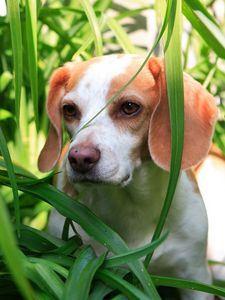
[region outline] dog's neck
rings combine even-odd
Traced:
[[[119,185],[95,183],[83,183],[75,184],[74,188],[81,194],[82,202],[106,223],[119,233],[130,245],[134,246],[139,243],[139,238],[143,241],[143,237],[146,236],[149,242],[149,232],[153,231],[158,221],[166,192],[169,174],[159,168],[151,161],[147,161],[134,171],[132,180],[130,182],[127,186],[123,187]]]
[[[148,160],[141,164],[141,166],[135,169],[133,173],[132,180],[125,186],[113,184],[97,183],[77,183],[74,185],[77,191],[84,195],[84,200],[87,196],[88,199],[92,198],[92,201],[96,202],[95,196],[97,197],[101,196],[101,195],[105,197],[104,204],[109,201],[117,202],[119,201],[123,201],[123,205],[130,204],[147,205],[152,202],[152,198],[153,194],[156,194],[157,202],[163,197],[165,196],[166,189],[169,176],[168,172],[164,171],[155,165],[152,161]]]

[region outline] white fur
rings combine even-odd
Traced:
[[[152,161],[141,162],[139,158],[134,162],[130,156],[132,150],[138,142],[137,138],[130,132],[121,132],[108,115],[108,111],[104,110],[92,123],[89,127],[77,133],[82,126],[106,104],[106,98],[112,79],[116,76],[125,72],[130,62],[130,56],[119,57],[115,56],[109,56],[91,65],[78,84],[71,92],[64,96],[64,100],[73,100],[78,106],[82,115],[78,128],[67,126],[73,139],[70,148],[81,143],[88,142],[98,148],[101,152],[100,160],[94,168],[85,175],[76,174],[72,169],[66,156],[62,168],[62,173],[59,177],[58,187],[63,190],[66,184],[63,180],[65,171],[71,185],[77,190],[84,192],[82,202],[106,223],[119,233],[130,247],[137,247],[149,243],[159,218],[168,183],[168,173],[155,166]],[[169,230],[169,237],[155,252],[150,268],[152,273],[196,280],[201,282],[210,283],[211,279],[206,262],[207,224],[206,212],[200,194],[195,192],[193,184],[185,173],[181,173],[173,203],[166,223],[165,230]],[[212,300],[213,296],[202,293],[187,290],[181,292],[182,300]],[[59,232],[64,218],[55,211],[50,220],[50,228],[52,232]],[[85,243],[91,243],[95,248],[97,253],[101,251],[102,247],[88,237],[82,229],[77,224],[77,229],[81,234]],[[78,182],[82,179],[97,180],[106,182],[109,184]]]

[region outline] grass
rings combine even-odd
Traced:
[[[160,23],[158,33],[150,50],[131,42],[131,36],[139,30],[146,28],[140,20],[145,20],[142,12],[155,11],[158,16],[160,11],[144,2],[132,10],[111,1],[95,1],[91,6],[89,0],[49,1],[43,5],[41,1],[19,1],[7,0],[8,17],[0,17],[0,35],[2,39],[0,55],[1,59],[0,86],[1,99],[0,118],[1,125],[0,138],[0,148],[2,156],[0,163],[0,226],[1,230],[0,241],[0,299],[23,297],[25,299],[89,299],[102,299],[106,296],[110,299],[149,299],[161,299],[157,287],[164,286],[194,289],[218,295],[225,296],[225,291],[222,287],[205,285],[200,283],[174,278],[156,277],[149,274],[146,269],[157,246],[165,240],[166,236],[160,237],[172,200],[180,170],[183,139],[183,96],[182,63],[183,57],[185,70],[203,84],[218,97],[224,99],[223,73],[225,46],[223,31],[225,25],[213,17],[214,0],[209,5],[205,0],[203,5],[200,1],[160,1],[160,8],[164,7],[165,14],[159,18]],[[50,184],[52,176],[41,178],[36,166],[37,157],[45,138],[48,126],[44,102],[47,93],[46,84],[52,71],[70,59],[85,60],[97,55],[108,54],[113,52],[140,53],[145,55],[147,61],[152,53],[160,48],[164,51],[171,121],[172,139],[172,151],[170,179],[163,209],[152,241],[145,247],[131,251],[119,235],[106,225],[84,206],[60,192]],[[69,220],[73,220],[82,226],[87,233],[113,253],[110,259],[103,255],[97,258],[90,246],[85,248],[78,236],[68,240],[66,226],[62,240],[52,237],[44,229],[46,225],[46,216],[42,214],[47,212],[53,206]],[[217,124],[214,140],[224,152],[225,147],[224,120],[220,119]],[[190,24],[188,41],[185,47],[181,48],[182,14]],[[195,66],[189,67],[190,53],[195,51],[196,61]],[[137,259],[141,257],[145,258],[145,265]],[[224,114],[224,107],[222,101],[219,107]],[[100,114],[105,107],[93,117],[94,119]],[[136,77],[136,73],[124,88]],[[107,104],[115,100],[117,93]],[[37,223],[36,230],[30,226]],[[115,17],[110,14],[113,9]],[[132,19],[133,27],[128,21]],[[164,35],[164,48],[162,41]]]

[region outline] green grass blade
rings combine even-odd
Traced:
[[[13,55],[14,75],[15,95],[15,111],[17,124],[19,124],[20,106],[21,91],[22,81],[23,68],[22,49],[23,49],[22,44],[21,23],[20,19],[19,2],[20,1],[14,0],[7,0],[8,14],[10,26],[11,36]]]
[[[102,47],[102,41],[100,28],[94,11],[89,1],[90,0],[80,0],[80,1],[88,19],[92,32],[94,36],[95,46],[96,50],[96,54],[97,56],[101,56],[103,52]]]
[[[12,74],[8,71],[3,72],[0,76],[0,93],[2,93],[6,88],[12,79],[13,78]]]
[[[68,34],[68,33],[63,30],[55,21],[54,23],[54,19],[51,19],[43,17],[42,22],[48,26],[51,30],[55,31],[56,34],[59,35],[59,36],[64,43],[68,43],[72,49],[76,49],[77,47],[76,43],[72,41],[72,39]],[[79,44],[82,44],[83,41],[80,38],[79,40]]]
[[[64,243],[62,246],[52,251],[52,253],[54,253],[64,255],[72,255],[81,245],[80,239],[76,236],[73,236],[72,238],[65,242]]]
[[[63,267],[55,262],[50,261],[46,259],[34,257],[28,257],[28,261],[32,263],[42,263],[40,264],[45,265],[66,279],[68,277],[69,271],[64,267]]]
[[[80,299],[84,300],[88,299],[90,289],[92,280],[97,270],[102,264],[104,260],[105,255],[98,256],[97,258],[91,248],[85,248],[76,259],[74,264],[71,269],[67,280],[65,286],[64,294],[63,295],[63,299],[68,300],[80,300]]]
[[[19,240],[19,245],[24,247],[30,250],[31,251],[42,253],[44,252],[45,253],[49,251],[53,250],[64,245],[64,242],[61,240],[49,235],[48,233],[23,225],[21,227],[21,234]]]
[[[224,154],[225,152],[225,139],[224,126],[223,128],[222,124],[218,123],[216,125],[216,130],[214,134],[214,140],[213,140],[219,147],[223,152]]]
[[[2,155],[4,159],[8,174],[13,194],[14,200],[15,217],[16,221],[16,228],[18,236],[20,235],[20,209],[19,202],[18,189],[14,172],[14,169],[9,152],[8,150],[6,141],[3,133],[0,127],[0,148]]]
[[[57,8],[52,7],[42,6],[40,11],[39,12],[38,17],[40,18],[44,17],[48,17],[63,16],[64,18],[64,12],[71,12],[77,15],[81,15],[84,16],[85,14],[83,10],[81,9],[74,8],[66,6],[61,6]]]
[[[0,194],[0,248],[8,267],[15,282],[24,298],[28,300],[36,299],[33,291],[30,285],[25,276],[25,272],[23,264],[23,258],[20,253],[16,245],[16,241],[13,234],[13,230],[8,212],[4,203],[4,201]]]
[[[41,256],[41,257],[47,261],[55,262],[55,263],[67,268],[68,270],[71,267],[74,262],[74,257],[62,255],[60,254],[45,254]]]
[[[84,42],[83,42],[81,47],[75,52],[72,58],[72,60],[74,60],[83,52],[84,52],[93,41],[94,39],[93,35],[92,33],[88,35],[84,40]],[[101,19],[100,17],[99,26],[101,30],[104,27],[106,20],[104,16]]]
[[[25,26],[26,26],[27,48],[28,65],[29,69],[29,77],[31,88],[31,93],[33,102],[34,112],[36,126],[37,130],[39,126],[38,123],[38,86],[37,65],[37,14],[36,16],[37,9],[36,4],[36,0],[26,0],[25,6],[26,18],[26,22]]]
[[[222,58],[225,58],[225,35],[221,30],[207,10],[199,0],[193,0],[191,1],[187,0],[183,0],[183,13],[200,35],[205,41],[210,48],[214,50],[217,55]]]
[[[110,8],[112,4],[112,0],[103,0],[105,1],[100,0],[96,0],[94,4],[94,7],[96,11],[99,11],[104,12],[109,8]]]
[[[216,59],[215,64],[208,74],[203,83],[204,84],[202,84],[205,89],[207,89],[213,78],[217,70],[217,65],[218,59]]]
[[[64,222],[62,234],[61,236],[63,241],[64,240],[65,241],[69,239],[69,233],[70,225],[72,221],[70,219],[66,218]]]
[[[72,299],[74,299],[76,293],[74,292],[73,287],[73,286],[77,286],[78,283],[80,279],[80,277],[84,269],[88,264],[95,256],[94,252],[93,251],[90,247],[86,247],[88,248],[83,249],[77,257],[72,267],[71,268],[69,275],[65,284],[64,292],[63,293],[63,299],[67,300]]]
[[[96,275],[96,277],[111,287],[112,287],[119,290],[124,294],[131,300],[149,300],[149,297],[147,296],[141,291],[133,285],[123,279],[119,276],[108,270],[99,270]],[[154,298],[153,298],[154,300],[156,299]]]
[[[109,18],[107,20],[107,24],[108,26],[112,31],[114,33],[117,40],[120,46],[121,46],[125,53],[136,53],[136,49],[135,48],[131,42],[127,34],[120,24],[115,20],[117,19]]]
[[[148,11],[146,10],[153,9],[154,7],[154,5],[147,5],[149,6],[144,6],[136,9],[128,10],[123,11],[118,14],[115,18],[116,20],[120,20],[128,17],[134,17],[139,15],[144,11]]]
[[[77,300],[82,299],[88,299],[89,291],[90,293],[91,284],[93,280],[95,274],[100,267],[103,263],[105,256],[104,254],[91,260],[87,265],[83,271],[80,278],[79,286],[77,286]],[[83,283],[85,283],[84,287],[83,284]]]
[[[182,25],[181,14],[181,0],[176,0],[177,5],[175,15],[175,21],[173,21],[171,17],[171,22],[174,23],[174,29],[170,39],[170,42],[166,50],[165,55],[166,79],[167,83],[169,106],[170,113],[171,131],[171,141],[172,139],[171,154],[172,152],[170,167],[170,174],[169,187],[171,183],[171,188],[168,187],[167,195],[171,194],[172,199],[175,190],[177,181],[179,176],[182,158],[184,138],[184,95],[183,78],[182,61],[181,38],[181,29]]]
[[[127,300],[127,297],[121,294],[118,295],[112,298],[112,300]]]
[[[60,277],[45,263],[43,263],[40,259],[39,262],[32,263],[27,259],[26,265],[26,269],[27,277],[32,281],[43,291],[48,295],[53,296],[55,300],[56,299],[58,300],[62,299],[63,288],[64,284]]]
[[[124,254],[114,256],[107,258],[104,264],[104,267],[108,267],[106,268],[113,267],[123,265],[135,260],[136,260],[153,252],[159,245],[163,243],[167,237],[168,235],[168,233],[167,233],[162,236],[162,237],[157,240],[156,240],[148,245],[132,250],[131,250],[126,253],[122,253]]]
[[[183,149],[184,135],[184,102],[183,81],[183,77],[181,57],[181,0],[173,1],[173,9],[169,19],[168,30],[168,35],[170,35],[170,39],[168,42],[168,36],[166,43],[165,60],[166,76],[168,96],[170,114],[171,138],[171,154],[170,173],[169,182],[165,199],[158,223],[155,230],[152,240],[153,241],[159,238],[163,229],[174,195],[178,179],[180,172]],[[146,257],[145,265],[148,266],[153,254],[152,253]]]
[[[14,164],[13,166],[14,170],[15,173],[21,175],[28,176],[26,177],[31,177],[35,178],[33,174],[17,165]],[[7,166],[3,158],[0,155],[0,167],[6,169],[7,169]]]
[[[9,111],[4,109],[0,109],[0,119],[1,121],[4,120],[11,118],[14,119],[14,115],[10,112]]]
[[[42,181],[43,180],[37,179],[36,179],[32,177],[25,176],[15,172],[15,173],[18,177],[17,178],[17,183],[23,183],[23,185],[28,185],[26,186],[32,185],[36,183],[38,183]],[[8,173],[6,170],[1,170],[0,168],[0,176],[4,177],[6,182],[10,183],[10,179],[5,175]],[[0,166],[4,164],[0,163]],[[46,178],[44,180],[48,181],[46,179]]]
[[[189,280],[179,279],[170,277],[152,276],[152,278],[154,282],[157,286],[165,286],[179,288],[189,289],[203,292],[213,294],[219,296],[225,297],[225,289],[223,288],[212,285],[209,285],[193,281]]]
[[[92,292],[89,296],[88,300],[101,300],[106,299],[105,296],[112,291],[112,288],[111,288],[105,284],[104,285],[101,281],[97,281],[99,282],[96,282],[93,288]]]

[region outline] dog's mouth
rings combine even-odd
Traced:
[[[123,179],[121,182],[122,187],[123,186],[126,186],[131,180],[131,174],[127,174]]]
[[[127,174],[123,176],[119,176],[116,172],[111,172],[107,174],[106,173],[100,174],[92,170],[93,171],[83,174],[85,173],[80,173],[72,171],[69,172],[68,177],[71,182],[71,183],[98,184],[102,184],[106,185],[108,184],[125,186],[130,182],[132,175],[128,173]]]

